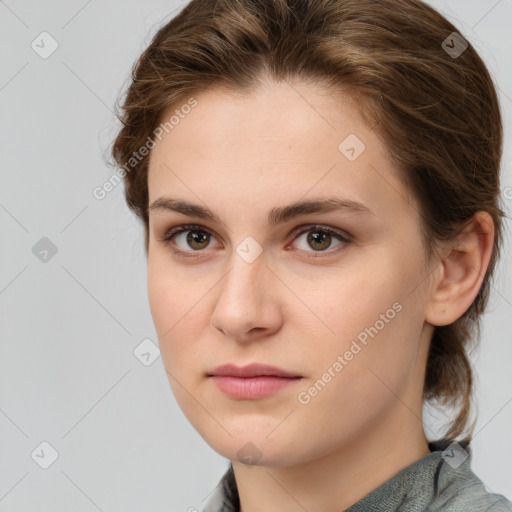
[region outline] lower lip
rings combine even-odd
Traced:
[[[299,378],[292,378],[273,376],[241,377],[229,376],[210,376],[220,390],[231,397],[245,399],[258,399],[270,396],[289,385],[301,379]]]

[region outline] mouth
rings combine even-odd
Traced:
[[[288,386],[301,380],[302,376],[295,374],[273,366],[258,364],[253,364],[243,367],[227,364],[218,367],[206,375],[216,384],[217,388],[225,394],[233,398],[242,399],[262,399],[273,395]]]

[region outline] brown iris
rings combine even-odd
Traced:
[[[210,236],[207,232],[203,231],[195,230],[190,230],[187,235],[187,242],[192,248],[197,249],[203,249],[208,246],[210,240]],[[200,245],[205,242],[206,240],[206,245]]]
[[[307,237],[307,240],[311,247],[317,250],[327,249],[331,243],[331,235],[325,232],[316,230],[318,231],[310,231]],[[325,243],[327,239],[327,243]]]

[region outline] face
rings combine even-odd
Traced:
[[[396,408],[397,400],[419,406],[428,338],[425,328],[425,258],[421,241],[418,206],[400,181],[379,136],[364,123],[355,104],[347,94],[298,83],[268,83],[258,92],[243,95],[215,89],[195,96],[198,104],[158,141],[151,154],[148,180],[150,212],[148,260],[148,296],[163,360],[175,398],[192,425],[214,449],[226,458],[276,467],[305,463],[342,448],[387,418],[397,422],[418,421],[407,407]],[[255,363],[275,367],[270,376],[235,377],[233,369],[212,377],[221,365],[244,367]],[[296,203],[308,203],[300,207],[288,208]],[[182,208],[188,202],[198,208]]]

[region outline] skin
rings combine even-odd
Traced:
[[[216,88],[194,95],[199,104],[153,147],[148,174],[149,204],[167,195],[208,207],[223,220],[219,223],[160,208],[150,211],[148,261],[148,298],[169,382],[179,404],[191,424],[214,450],[233,462],[243,512],[314,510],[318,512],[332,512],[347,508],[414,461],[429,453],[422,418],[422,393],[428,349],[434,326],[450,324],[464,313],[477,294],[490,259],[494,233],[491,216],[479,211],[457,244],[440,246],[440,256],[427,262],[420,236],[419,206],[399,179],[379,135],[364,123],[354,102],[346,93],[324,89],[310,84],[266,82],[257,92],[242,95]],[[234,399],[222,393],[207,375],[213,368],[229,362],[241,366],[255,362],[277,366],[302,377],[270,397],[258,400]],[[267,211],[296,201],[335,196],[361,202],[373,211],[374,215],[339,211],[303,215],[276,226],[267,224]],[[356,336],[377,321],[397,301],[403,308],[362,348],[308,404],[299,403],[298,394],[310,388],[351,345]],[[210,238],[193,247],[187,244],[186,233],[174,238],[175,246],[193,257],[180,256],[161,240],[171,227],[198,223]],[[351,236],[350,244],[331,236],[320,250],[306,239],[316,229],[296,229],[311,224],[329,227]],[[355,134],[367,147],[355,161],[349,161],[337,147],[350,134]],[[251,264],[238,255],[237,246],[250,235],[264,250]],[[253,455],[253,465],[241,462],[241,448]]]

